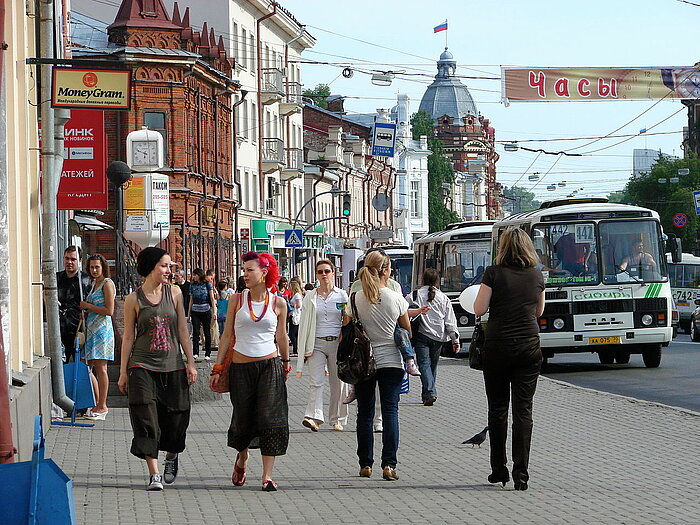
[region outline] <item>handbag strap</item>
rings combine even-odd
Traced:
[[[362,324],[359,318],[355,300],[355,297],[357,292],[352,292],[350,298],[352,311],[353,313],[353,318],[357,325],[361,328],[362,328]]]

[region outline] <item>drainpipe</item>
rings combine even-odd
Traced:
[[[60,335],[56,271],[56,255],[55,250],[57,235],[57,191],[60,178],[55,166],[54,113],[50,106],[51,96],[51,65],[45,64],[41,66],[41,102],[40,111],[42,126],[42,135],[41,156],[43,169],[42,184],[42,248],[41,252],[44,296],[48,336],[48,352],[51,359],[51,367],[53,402],[67,412],[73,411],[73,401],[67,397],[65,390]],[[40,20],[39,24],[40,42],[40,57],[45,58],[54,58],[54,43],[53,39],[54,23],[54,0],[40,0]]]
[[[8,184],[7,177],[7,157],[5,148],[0,148],[0,250],[4,262],[0,271],[0,464],[13,463],[16,452],[13,442],[9,404],[9,359],[7,359],[4,343],[3,313],[8,311],[9,284],[7,276],[8,246],[7,191]],[[0,0],[0,135],[7,136],[6,113],[4,65],[4,52],[8,48],[4,35],[5,11],[5,0]]]
[[[262,202],[264,199],[264,175],[262,166],[263,162],[263,112],[261,100],[262,100],[262,42],[260,32],[262,22],[276,14],[278,3],[273,1],[270,5],[273,9],[271,12],[256,20],[256,43],[257,61],[256,68],[257,76],[257,101],[258,147],[258,167],[259,189],[259,196]],[[261,216],[263,215],[264,207],[261,211]]]
[[[299,25],[300,30],[299,34],[290,41],[286,42],[284,50],[284,59],[285,71],[289,66],[289,60],[288,56],[289,52],[289,46],[298,40],[302,38],[305,32],[305,25]],[[293,222],[293,217],[295,214],[292,209],[292,197],[291,193],[292,185],[292,181],[288,181],[287,189],[288,189],[287,195],[288,205],[288,218],[290,223]],[[285,122],[287,143],[290,144],[290,116],[285,116]],[[285,95],[290,95],[287,88]]]
[[[237,201],[234,206],[234,240],[236,249],[235,258],[236,278],[240,275],[240,247],[239,211],[241,207],[242,186],[238,174],[238,169],[237,124],[236,111],[239,105],[243,103],[248,93],[248,90],[241,90],[241,98],[231,106],[232,120],[232,143],[233,147],[232,158],[233,184],[237,187]]]

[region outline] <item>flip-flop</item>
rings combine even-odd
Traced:
[[[238,462],[240,453],[238,453],[235,460],[233,469],[232,478],[231,477],[232,483],[236,486],[241,486],[245,484],[246,478],[246,469],[238,466]]]
[[[262,490],[268,492],[277,491],[278,487],[278,486],[273,480],[269,479],[262,484]]]

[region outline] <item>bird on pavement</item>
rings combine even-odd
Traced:
[[[462,443],[463,444],[471,444],[472,448],[476,445],[480,446],[485,440],[487,435],[488,429],[488,425],[480,432]]]

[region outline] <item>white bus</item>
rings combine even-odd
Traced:
[[[411,290],[411,278],[413,270],[413,258],[414,252],[405,245],[378,245],[377,248],[381,248],[391,260],[392,268],[391,278],[397,281],[401,286],[402,292],[405,297]],[[362,254],[357,260],[357,272],[364,264],[364,260],[365,254]]]
[[[422,286],[422,275],[426,268],[436,269],[441,277],[439,289],[451,299],[458,323],[460,339],[466,351],[465,344],[471,340],[475,319],[474,315],[467,312],[459,305],[458,298],[461,292],[469,285],[478,283],[485,267],[489,266],[491,259],[491,233],[495,221],[454,223],[444,231],[427,234],[414,242],[414,267],[412,283],[413,290]]]
[[[673,298],[676,307],[679,313],[679,327],[689,332],[691,315],[696,308],[695,299],[700,298],[700,258],[683,252],[681,262],[675,263],[673,262],[670,254],[667,254],[667,260],[669,272],[669,279]]]
[[[646,367],[659,367],[662,349],[672,341],[672,299],[661,226],[657,212],[641,207],[611,203],[604,198],[573,198],[544,202],[540,209],[516,214],[495,224],[493,230],[493,242],[496,247],[499,234],[510,225],[519,226],[530,234],[539,255],[546,286],[546,303],[543,316],[539,319],[541,344],[545,360],[559,353],[596,352],[602,364],[627,363],[631,354],[641,354]],[[680,260],[680,239],[671,239],[674,260]]]

